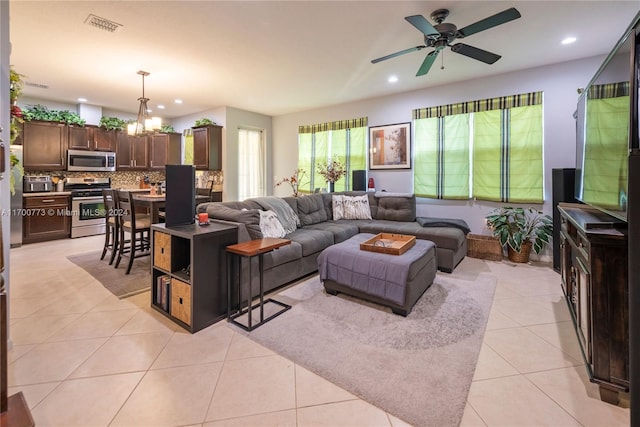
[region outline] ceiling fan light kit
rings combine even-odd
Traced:
[[[433,25],[421,15],[411,15],[404,19],[424,34],[424,45],[416,46],[372,60],[373,64],[408,53],[426,48],[435,49],[427,54],[416,75],[420,76],[428,73],[440,51],[449,46],[451,51],[488,64],[493,64],[502,57],[491,52],[472,46],[463,43],[451,44],[455,39],[461,39],[471,35],[520,18],[521,14],[513,7],[459,29],[453,24],[443,22],[449,16],[449,9],[438,9],[429,16],[437,24]]]

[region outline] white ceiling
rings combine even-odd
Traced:
[[[76,104],[78,97],[88,98],[88,103],[136,114],[142,89],[138,69],[151,72],[145,81],[146,95],[150,99],[149,108],[165,118],[177,117],[223,106],[230,106],[272,116],[460,81],[608,53],[640,8],[637,1],[238,1],[40,1],[10,0],[11,64],[32,83],[48,85],[48,89],[26,86],[23,93],[27,96]],[[451,12],[446,21],[461,28],[514,6],[521,12],[521,18],[464,39],[464,43],[500,54],[502,58],[491,66],[445,49],[426,76],[414,77],[429,49],[411,53],[376,64],[370,63],[372,59],[425,43],[421,33],[404,20],[405,16],[421,14],[431,22],[430,15],[435,9],[446,8]],[[116,33],[103,31],[83,23],[90,13],[124,25]],[[570,45],[559,44],[567,36],[577,37],[577,42]],[[400,80],[393,84],[386,82],[391,74]],[[156,108],[159,103],[167,106],[163,113]],[[182,106],[172,102],[176,97],[183,100]]]

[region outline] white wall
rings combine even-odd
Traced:
[[[575,167],[575,122],[572,115],[576,108],[577,88],[585,87],[604,59],[604,56],[591,58],[500,75],[411,92],[376,98],[324,108],[279,116],[273,118],[273,166],[276,179],[290,175],[297,165],[297,138],[298,126],[367,116],[369,126],[411,122],[412,109],[537,91],[544,91],[544,124],[545,204],[538,207],[551,215],[551,177],[553,168]],[[486,214],[501,203],[477,201],[451,201],[427,199],[419,199],[417,210],[420,216],[459,218],[466,220],[474,233],[486,233],[484,219]],[[413,192],[412,170],[397,171],[368,171],[370,177],[374,177],[376,189],[397,192]],[[278,188],[277,195],[286,195],[286,189]]]
[[[10,63],[9,12],[9,1],[0,1],[0,102],[4,106],[10,105],[9,86]],[[7,172],[3,174],[3,179],[0,183],[0,208],[8,212],[10,208],[9,163],[10,151],[9,153],[10,139],[10,117],[8,108],[0,108],[0,127],[3,129],[0,133],[0,137],[3,141],[4,146],[3,148],[5,156],[4,167]],[[2,239],[1,246],[3,249],[1,254],[4,267],[4,271],[2,274],[7,293],[7,313],[0,313],[0,316],[6,316],[7,321],[10,317],[10,303],[8,302],[10,291],[10,266],[9,262],[10,242],[10,216],[2,214],[0,217],[1,225],[1,231],[0,238]],[[12,349],[11,332],[9,326],[9,339],[7,344],[9,349]],[[0,363],[6,362],[0,359]]]

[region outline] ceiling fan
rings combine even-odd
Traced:
[[[372,60],[373,64],[408,53],[430,47],[436,49],[427,55],[418,71],[416,76],[427,74],[440,51],[449,46],[452,51],[489,64],[495,63],[501,56],[491,52],[462,43],[450,44],[456,39],[461,39],[471,35],[520,18],[521,14],[514,8],[510,8],[460,29],[453,24],[444,22],[450,11],[446,9],[438,9],[430,15],[431,19],[436,22],[435,26],[430,24],[422,15],[412,15],[405,18],[408,22],[424,34],[424,44],[397,52]]]

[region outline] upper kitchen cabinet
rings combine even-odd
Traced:
[[[21,133],[23,144],[23,165],[26,170],[41,170],[52,171],[65,170],[66,164],[66,155],[68,136],[68,130],[66,124],[54,122],[34,121],[28,121],[23,124],[23,129]]]
[[[222,170],[222,127],[217,125],[208,125],[200,127],[193,128],[193,146],[194,164],[196,169],[215,170]]]
[[[161,169],[163,170],[166,164],[181,164],[181,134],[177,133],[158,133],[149,136],[150,154],[149,169]]]
[[[78,150],[111,151],[115,151],[116,145],[116,132],[106,130],[106,129],[94,126],[84,126],[68,125],[68,148]]]
[[[117,132],[116,139],[116,166],[117,170],[146,170],[149,165],[149,140],[147,136],[131,136],[124,132]]]

